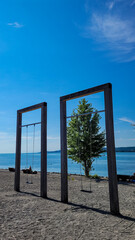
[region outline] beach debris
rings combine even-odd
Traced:
[[[8,168],[10,172],[15,172],[15,168],[10,167]]]
[[[122,181],[135,182],[135,173],[132,175],[123,175],[119,174],[117,175],[117,179],[118,181]]]
[[[31,165],[28,169],[22,169],[23,173],[28,174],[37,174],[37,171],[32,171]]]

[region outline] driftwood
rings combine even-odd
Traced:
[[[135,173],[132,175],[119,175],[121,174],[117,175],[117,180],[120,181],[120,180],[123,181],[127,181],[132,182],[133,181],[134,183],[135,177]]]
[[[10,172],[15,172],[15,168],[12,168],[10,167],[8,168]]]

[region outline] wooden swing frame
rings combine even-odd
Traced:
[[[107,150],[108,172],[109,187],[110,207],[110,212],[116,215],[119,214],[119,203],[118,194],[117,175],[116,162],[115,145],[114,134],[113,113],[112,91],[112,86],[111,82],[106,84],[101,85],[91,88],[64,96],[60,97],[60,115],[61,147],[61,201],[65,203],[68,203],[68,181],[67,160],[67,131],[66,127],[67,123],[66,108],[66,102],[73,99],[78,98],[97,93],[102,92],[104,92],[105,108],[105,118],[106,132]]]
[[[20,170],[21,152],[21,133],[22,127],[32,125],[39,124],[41,123],[41,170],[40,189],[40,196],[44,198],[47,198],[47,103],[45,102],[43,102],[41,103],[21,109],[17,111],[17,122],[16,141],[16,152],[15,169],[15,173],[14,190],[19,192],[20,190]],[[37,109],[41,109],[41,122],[35,123],[24,125],[22,125],[22,114],[30,111],[37,110]]]

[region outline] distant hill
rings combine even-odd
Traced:
[[[135,147],[119,147],[115,148],[116,150],[116,152],[135,152]]]
[[[47,151],[47,153],[60,153],[62,151],[58,150],[54,150],[56,151]]]
[[[115,150],[117,152],[135,152],[135,147],[116,147]],[[106,147],[105,150],[106,152]]]

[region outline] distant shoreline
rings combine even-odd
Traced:
[[[135,147],[116,147],[115,150],[117,152],[135,152]]]
[[[115,150],[117,152],[135,152],[135,147],[116,147]],[[56,150],[54,151],[47,151],[47,153],[61,153],[61,150]],[[106,148],[103,149],[106,151]]]
[[[117,152],[135,152],[135,147],[116,147],[115,150]],[[47,153],[61,153],[61,150],[56,150],[54,151],[47,151]],[[104,150],[106,151],[106,147]]]
[[[116,147],[115,150],[117,152],[135,152],[135,147]],[[54,151],[47,151],[47,153],[60,153],[61,151],[62,150],[58,150]],[[106,152],[106,147],[105,150]]]
[[[126,153],[131,152],[135,152],[135,147],[116,147],[115,150],[117,152],[128,152]],[[61,153],[61,150],[56,150],[54,151],[47,151],[47,153]],[[14,153],[0,153],[1,154],[16,154]],[[34,152],[38,154],[39,153],[41,152]],[[106,148],[104,148],[104,149],[106,153]],[[33,152],[28,152],[31,153]],[[24,154],[26,153],[21,153]]]

